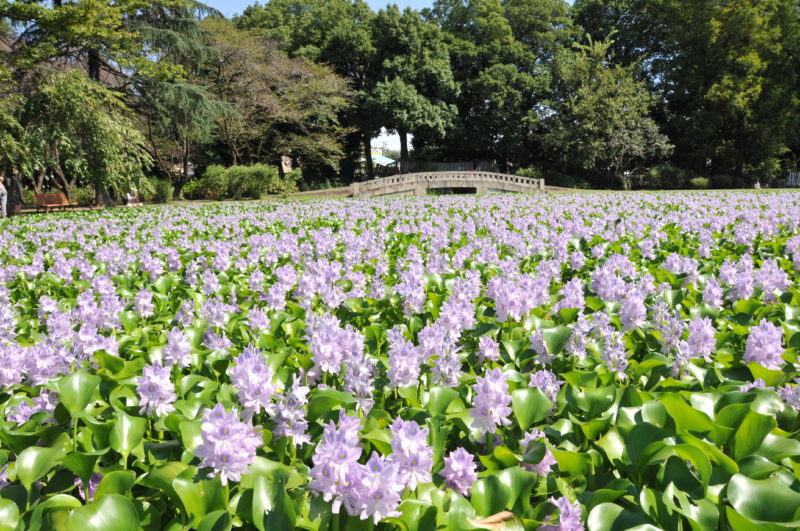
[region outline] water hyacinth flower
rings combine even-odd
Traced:
[[[391,425],[392,439],[391,445],[393,452],[389,457],[389,461],[398,465],[399,475],[404,485],[413,490],[416,489],[417,485],[431,482],[431,472],[433,465],[433,449],[427,444],[428,428],[423,428],[413,421],[405,421],[398,417]]]
[[[445,480],[446,485],[464,496],[468,496],[472,485],[477,479],[477,466],[472,455],[463,448],[459,447],[444,457],[444,467],[439,473]]]
[[[540,370],[530,375],[530,387],[539,388],[545,396],[547,396],[555,406],[557,400],[557,396],[560,389],[564,382],[557,379],[557,376],[552,372],[548,370]]]
[[[282,394],[276,407],[273,419],[275,423],[274,435],[278,438],[285,437],[291,437],[293,446],[298,446],[310,442],[310,438],[306,432],[307,428],[306,412],[307,398],[310,388],[301,384],[302,375],[298,374],[294,377],[292,386]]]
[[[715,335],[716,331],[710,318],[703,318],[697,317],[690,322],[689,327],[689,333],[687,341],[687,346],[690,352],[698,357],[702,356],[706,362],[711,362],[711,354],[714,350],[716,346],[716,340]]]
[[[169,365],[173,364],[179,367],[185,367],[191,365],[191,352],[192,346],[181,330],[174,326],[171,331],[167,332],[167,342],[162,350],[162,354],[165,364]]]
[[[221,404],[217,404],[213,409],[207,409],[204,413],[201,428],[201,434],[203,442],[195,451],[195,455],[201,459],[201,467],[210,468],[209,478],[219,475],[222,484],[226,485],[229,480],[238,482],[242,474],[247,473],[249,466],[255,458],[257,449],[262,446],[263,442],[259,434],[260,426],[256,426],[240,421],[236,409],[228,413]]]
[[[521,463],[522,468],[541,476],[548,476],[552,470],[553,465],[555,465],[556,461],[552,453],[548,447],[545,447],[545,451],[544,455],[539,463]],[[546,443],[546,436],[541,430],[534,428],[529,432],[524,434],[523,438],[520,442],[520,448],[523,453],[527,451],[529,445],[534,442],[540,440]]]
[[[478,360],[481,364],[487,360],[495,362],[500,359],[499,343],[494,339],[488,336],[481,336],[478,343],[479,351]]]
[[[500,426],[510,425],[509,417],[512,411],[510,407],[511,397],[508,391],[507,377],[499,367],[486,372],[486,377],[476,377],[474,388],[473,408],[469,410],[473,421],[473,427],[483,434],[492,434]]]
[[[250,419],[255,414],[265,410],[268,414],[274,414],[275,408],[272,399],[277,389],[276,385],[272,384],[273,375],[271,370],[266,364],[260,350],[249,344],[241,354],[234,359],[234,364],[229,367],[228,372],[232,385],[238,389],[237,395],[243,408],[243,414],[246,419]]]
[[[546,525],[539,527],[540,531],[584,531],[585,527],[581,520],[582,512],[579,502],[571,502],[567,497],[557,498],[552,497],[547,500],[559,509],[559,525]]]
[[[84,485],[83,481],[78,477],[75,478],[74,484],[78,489],[78,493],[82,500],[87,503],[93,501],[95,494],[100,483],[104,476],[99,473],[93,473],[89,479],[88,487]]]
[[[145,365],[142,371],[142,375],[136,378],[137,385],[136,389],[140,399],[140,413],[148,415],[153,413],[157,416],[165,415],[175,410],[173,404],[178,398],[174,392],[174,386],[171,380],[171,371],[169,366],[162,367],[158,361],[152,365]]]
[[[800,378],[794,378],[795,385],[788,384],[779,388],[777,392],[782,401],[788,406],[800,412]]]
[[[780,370],[785,362],[782,357],[784,350],[782,344],[783,330],[767,320],[762,320],[759,324],[751,328],[746,343],[745,353],[742,360],[746,363],[754,362],[765,368],[772,370]]]

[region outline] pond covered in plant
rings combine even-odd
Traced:
[[[241,203],[49,215],[3,221],[0,239],[0,529],[334,529],[530,529],[717,528],[751,529],[757,524],[800,526],[800,364],[800,194],[786,193],[506,195],[273,203]]]

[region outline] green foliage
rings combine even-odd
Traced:
[[[75,201],[80,205],[90,205],[94,204],[95,200],[96,193],[94,188],[90,186],[83,186],[75,189],[74,196]]]
[[[174,187],[170,181],[159,179],[154,182],[154,192],[152,195],[152,201],[155,203],[159,203],[163,204],[172,202],[173,197]]]
[[[608,40],[580,46],[578,54],[564,52],[558,56],[558,77],[561,95],[553,104],[556,114],[542,118],[548,131],[544,135],[544,142],[551,152],[560,156],[563,165],[593,176],[605,177],[608,183],[618,182],[626,189],[631,187],[630,173],[644,163],[666,157],[673,149],[667,137],[659,132],[657,123],[648,115],[655,101],[642,82],[636,80],[633,68],[614,64],[609,58],[611,44]]]
[[[299,171],[294,171],[280,178],[276,167],[259,164],[250,166],[232,166],[227,168],[217,165],[213,165],[208,167],[202,178],[190,182],[184,189],[184,195],[190,199],[235,199],[246,198],[257,199],[267,195],[281,194],[296,191],[296,181],[301,175]]]
[[[710,178],[702,177],[694,177],[689,180],[691,187],[697,189],[707,189],[711,187],[712,181]]]
[[[122,194],[132,187],[139,186],[144,178],[144,172],[152,160],[148,152],[144,149],[145,139],[135,126],[129,110],[118,94],[105,88],[78,72],[54,73],[44,78],[26,103],[24,116],[27,127],[27,141],[40,166],[52,169],[65,191],[70,191],[74,184],[97,186]]]

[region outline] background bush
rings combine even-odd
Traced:
[[[710,188],[712,182],[710,178],[704,177],[694,177],[689,181],[692,188],[697,189],[706,189]]]
[[[276,167],[263,164],[255,164],[250,166],[233,166],[226,168],[219,165],[212,165],[208,167],[202,177],[188,183],[183,190],[184,197],[188,199],[237,199],[246,198],[257,199],[267,195],[279,194],[292,192],[297,189],[297,182],[302,176],[299,170],[294,170],[281,178]]]
[[[166,180],[155,180],[154,185],[154,192],[151,201],[155,203],[165,204],[172,202],[174,188],[171,182]]]

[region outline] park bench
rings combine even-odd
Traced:
[[[78,203],[73,203],[69,201],[64,193],[58,192],[60,193],[50,193],[34,194],[37,212],[41,210],[48,211],[52,211],[58,209],[64,210],[69,207],[69,208],[76,207]]]

